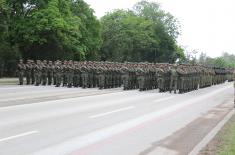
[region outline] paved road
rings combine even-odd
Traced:
[[[203,89],[182,95],[166,93],[159,93],[156,91],[140,92],[136,91],[123,91],[119,89],[110,90],[84,89],[75,88],[69,89],[65,88],[22,86],[0,86],[0,155],[25,155],[29,154],[42,155],[61,155],[65,154],[78,155],[154,155],[168,154],[170,155],[183,154],[188,154],[214,127],[233,107],[233,86],[231,82],[225,84]]]

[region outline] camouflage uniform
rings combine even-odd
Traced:
[[[81,71],[82,87],[83,88],[87,88],[88,86],[88,69],[86,67],[82,66]]]
[[[62,71],[62,75],[63,79],[62,77],[63,81],[63,86],[67,86],[68,82],[68,74],[69,72],[67,66],[67,61],[64,61],[62,68],[63,70]]]
[[[32,85],[35,84],[35,67],[36,65],[34,61],[32,59],[31,62],[31,68],[32,66],[31,71],[31,80],[32,78],[31,83]]]
[[[140,91],[144,91],[145,89],[144,85],[145,87],[145,80],[144,71],[140,68],[138,68],[137,71],[137,75],[138,87]]]
[[[68,83],[68,87],[71,88],[73,84],[74,69],[74,67],[72,61],[70,61],[67,67],[68,71],[67,76]]]
[[[129,72],[127,68],[125,67],[126,68],[122,68],[122,82],[123,80],[122,84],[123,83],[124,90],[129,90]]]
[[[19,62],[18,67],[18,73],[19,81],[19,85],[23,85],[24,71],[25,73],[26,68],[24,64],[23,65],[23,61],[22,58]]]
[[[40,85],[41,81],[41,71],[42,69],[40,60],[37,60],[37,62],[34,69],[35,75],[35,85],[38,86]]]
[[[175,94],[177,90],[178,79],[178,75],[176,70],[176,66],[172,67],[170,69],[170,94],[173,89]]]
[[[27,64],[25,65],[26,69],[26,73],[25,71],[26,75],[25,73],[26,77],[26,84],[29,85],[31,81],[31,75],[32,65],[30,60],[27,60]]]
[[[49,61],[49,64],[47,66],[47,73],[48,81],[48,85],[51,85],[52,83],[53,75],[54,67],[52,61]]]
[[[104,69],[100,67],[97,71],[98,79],[99,90],[100,89],[104,89],[105,87],[105,77],[104,73],[105,73]]]
[[[56,81],[55,79],[56,83],[56,87],[60,87],[62,81],[63,69],[62,65],[60,61],[57,61],[55,65],[55,71]]]
[[[47,77],[48,73],[47,68],[47,62],[45,59],[42,64],[41,62],[42,71],[41,69],[42,74],[41,72],[42,76],[41,77],[42,79],[42,84],[44,87],[47,83]]]

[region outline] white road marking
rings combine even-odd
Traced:
[[[161,110],[155,111],[151,113],[123,122],[95,131],[82,136],[76,137],[73,138],[69,140],[43,149],[33,153],[35,155],[39,155],[64,154],[68,154],[74,151],[78,151],[78,150],[101,141],[109,138],[120,133],[124,132],[128,130],[136,127],[139,125],[147,122],[154,119],[163,118],[168,115],[178,110],[182,110],[183,108],[202,101],[219,93],[231,87],[224,87],[222,88],[214,91],[207,94],[201,96],[195,99],[190,99],[183,102],[181,104],[168,107]]]
[[[131,106],[127,107],[115,110],[108,112],[103,113],[91,116],[89,117],[92,118],[96,118],[101,117],[115,113],[128,110],[135,108],[134,106]]]
[[[160,102],[165,101],[170,99],[175,98],[175,96],[171,96],[169,97],[156,100],[153,101],[155,102]]]
[[[31,132],[27,132],[20,134],[8,137],[0,139],[0,143],[1,142],[13,139],[25,136],[33,134],[38,133],[38,131],[29,131]]]

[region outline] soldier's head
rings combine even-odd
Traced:
[[[23,64],[23,59],[20,59],[19,62],[21,64]]]

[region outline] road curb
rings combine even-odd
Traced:
[[[222,128],[230,119],[235,113],[235,111],[233,108],[223,119],[223,120],[218,123],[203,139],[198,143],[188,155],[198,155],[201,150],[213,139]]]

